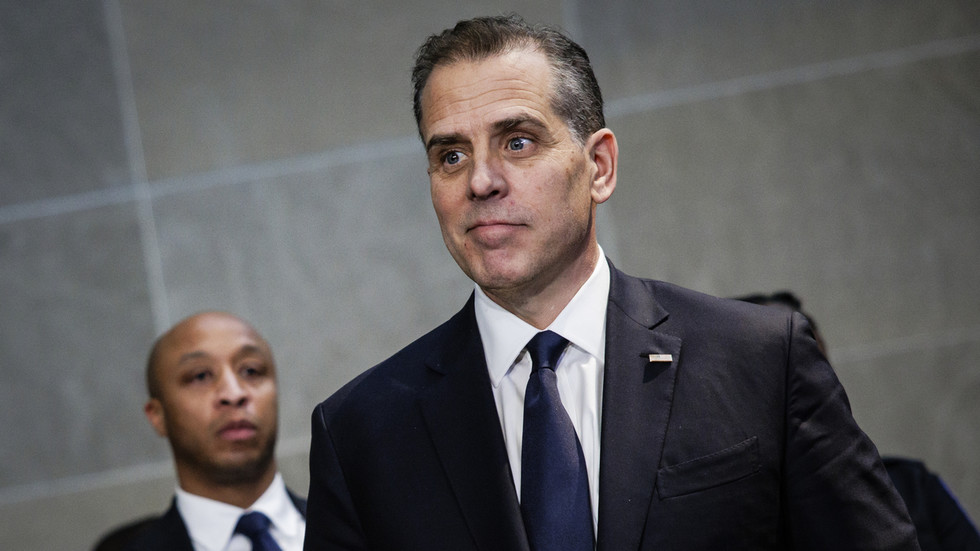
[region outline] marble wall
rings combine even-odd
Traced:
[[[18,0],[0,3],[0,416],[0,549],[85,549],[104,531],[125,520],[165,508],[174,486],[168,449],[142,418],[144,357],[151,340],[173,322],[204,307],[231,310],[254,322],[272,343],[280,365],[282,404],[279,455],[287,482],[305,492],[309,415],[314,405],[344,382],[454,313],[471,289],[444,249],[428,196],[424,157],[414,132],[408,76],[414,50],[426,36],[471,15],[519,10],[530,20],[562,25],[590,52],[607,101],[608,122],[622,146],[619,185],[614,198],[600,209],[600,242],[619,268],[724,296],[791,288],[819,323],[857,418],[884,454],[918,457],[945,478],[974,518],[980,518],[980,363],[980,34],[980,4],[974,1],[673,1],[613,0],[343,2],[230,0]]]

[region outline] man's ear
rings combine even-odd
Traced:
[[[164,437],[168,436],[167,432],[166,421],[162,404],[158,398],[151,398],[144,406],[144,413],[152,426],[159,436]]]
[[[616,185],[618,154],[618,146],[615,136],[609,128],[603,128],[592,134],[586,145],[594,165],[595,171],[591,185],[592,200],[597,204],[603,203],[611,197]]]

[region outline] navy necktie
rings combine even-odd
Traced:
[[[269,531],[269,527],[271,523],[270,519],[262,513],[258,512],[250,512],[241,516],[237,524],[234,532],[242,534],[248,538],[251,542],[253,551],[281,551],[280,547],[272,537]]]
[[[593,528],[587,473],[583,452],[570,419],[559,397],[555,367],[569,341],[550,331],[543,331],[532,338],[527,346],[532,362],[532,371],[525,391],[521,486],[521,510],[532,551],[592,551],[594,547]]]

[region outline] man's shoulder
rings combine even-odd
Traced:
[[[638,292],[653,297],[654,301],[672,316],[710,315],[728,317],[772,317],[772,312],[781,312],[777,309],[768,308],[734,299],[721,297],[665,281],[634,276],[619,272],[614,279],[614,290],[611,294],[633,299]],[[775,317],[785,317],[785,315],[778,315]]]
[[[94,551],[120,551],[127,548],[127,545],[134,541],[136,537],[151,526],[159,522],[160,516],[153,515],[129,522],[113,529],[104,535],[94,547]]]
[[[641,308],[658,309],[662,314],[654,318],[663,330],[681,337],[717,335],[729,340],[742,336],[749,339],[756,339],[765,336],[782,338],[786,336],[790,326],[792,313],[785,309],[762,306],[730,298],[723,298],[668,282],[632,276],[620,272],[614,277],[610,300],[619,303],[623,310],[636,309],[638,304],[646,304]]]
[[[673,306],[685,309],[693,304],[704,304],[708,305],[724,300],[712,295],[669,282],[650,278],[634,276],[621,271],[609,260],[610,270],[610,300],[622,302],[634,301],[639,298],[644,297],[652,298],[654,303],[666,309]]]
[[[331,414],[341,409],[356,406],[359,410],[371,409],[378,406],[390,406],[405,398],[414,398],[415,393],[429,384],[433,375],[428,367],[437,364],[448,349],[456,347],[464,340],[473,337],[468,332],[477,331],[473,311],[473,301],[472,296],[463,309],[448,320],[420,337],[383,361],[361,373],[322,402],[318,407],[324,414]]]
[[[165,550],[191,550],[192,546],[186,526],[173,504],[163,515],[147,517],[127,524],[114,530],[105,536],[94,549],[97,551],[117,551],[121,550],[130,551]]]

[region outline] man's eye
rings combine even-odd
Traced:
[[[460,152],[456,151],[450,151],[444,155],[443,159],[445,164],[450,165],[454,165],[459,163],[462,159]]]
[[[511,138],[508,142],[508,149],[512,151],[520,151],[524,149],[529,143],[528,138],[520,137]]]
[[[200,371],[192,374],[189,379],[193,382],[202,382],[207,381],[210,377],[210,371]]]
[[[261,367],[248,365],[243,367],[242,370],[243,375],[250,377],[260,376],[263,372]]]

